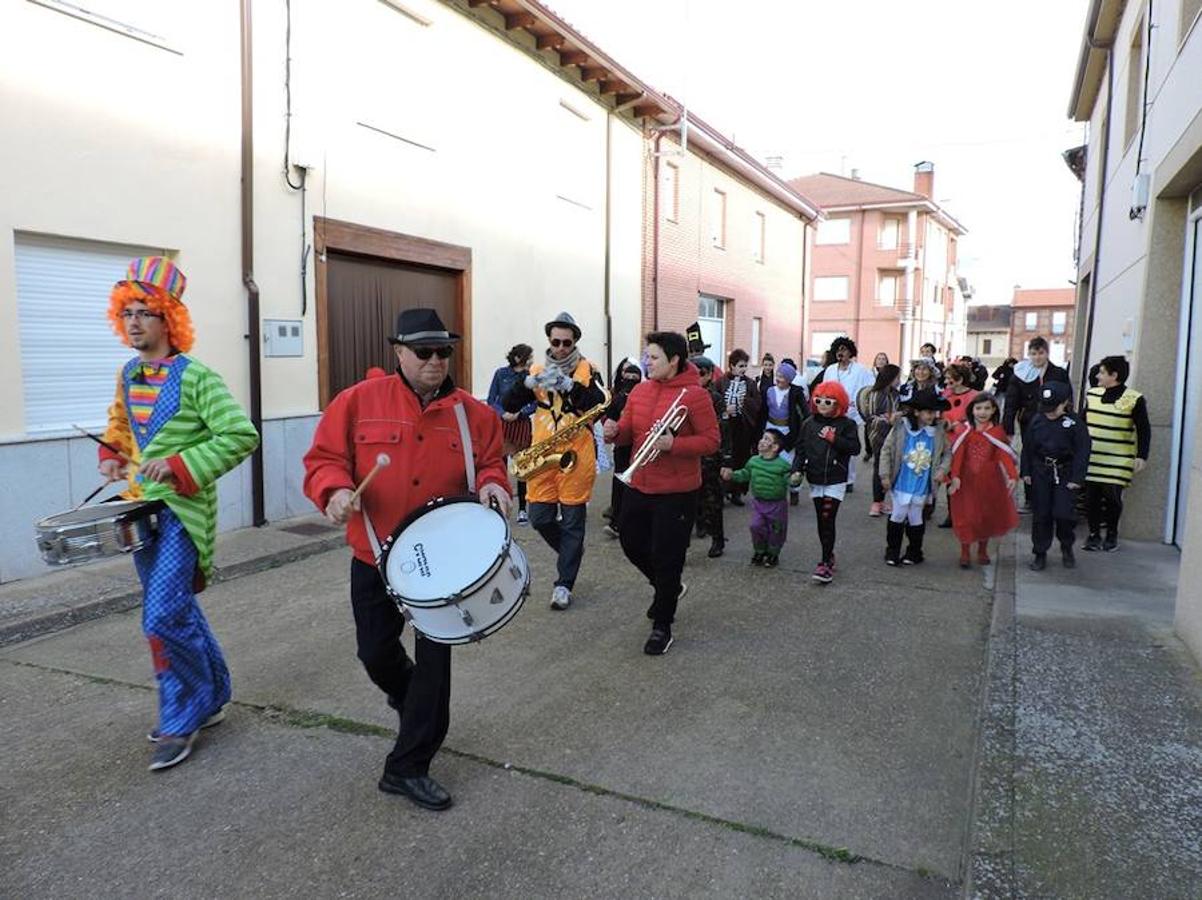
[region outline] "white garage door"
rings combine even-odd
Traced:
[[[25,411],[24,430],[31,434],[70,430],[73,422],[89,428],[105,424],[107,408],[113,399],[118,368],[134,353],[115,336],[106,317],[108,297],[114,283],[123,277],[132,258],[164,252],[160,250],[36,235],[17,235],[15,245],[16,283],[22,380]]]

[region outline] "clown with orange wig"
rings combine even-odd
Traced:
[[[817,526],[821,547],[821,558],[812,575],[813,580],[821,584],[831,583],[835,572],[836,517],[848,487],[850,462],[861,450],[857,425],[849,415],[849,397],[844,387],[836,381],[823,381],[815,387],[811,402],[812,415],[802,425],[795,447],[795,456],[793,464],[794,483],[798,484],[803,473],[810,486],[810,491],[817,518]]]
[[[245,459],[258,446],[259,435],[218,374],[188,355],[194,340],[193,325],[183,298],[186,276],[166,257],[148,257],[131,261],[126,279],[116,283],[110,295],[108,317],[117,336],[139,354],[118,371],[115,398],[108,411],[108,425],[100,452],[100,472],[111,480],[129,479],[124,498],[161,502],[157,541],[133,555],[144,593],[143,629],[150,645],[159,691],[159,725],[148,735],[155,746],[151,770],[167,768],[187,759],[200,728],[220,722],[231,695],[230,676],[219,646],[194,595],[211,575],[217,520],[217,479]]]

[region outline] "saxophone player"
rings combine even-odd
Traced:
[[[506,411],[517,412],[530,403],[536,403],[532,438],[535,446],[574,424],[579,417],[607,399],[598,370],[579,352],[581,330],[569,312],[563,312],[543,327],[549,344],[543,363],[534,365],[525,379],[514,384],[501,403]],[[551,599],[551,608],[561,610],[568,609],[583,556],[586,526],[586,511],[596,475],[596,449],[592,429],[581,429],[569,448],[574,455],[574,465],[565,470],[553,467],[534,476],[527,483],[529,522],[557,554],[557,575]]]
[[[663,655],[673,643],[672,627],[678,602],[685,589],[680,577],[696,512],[697,493],[701,485],[701,458],[717,453],[720,443],[718,422],[712,401],[700,382],[698,369],[688,361],[688,346],[684,336],[671,331],[648,334],[646,356],[649,377],[632,390],[619,422],[607,421],[603,429],[606,441],[635,447],[635,458],[626,474],[630,481],[623,503],[618,531],[624,553],[654,587],[654,599],[647,614],[654,626],[643,650],[648,655]]]

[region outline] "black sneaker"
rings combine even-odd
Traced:
[[[722,556],[724,552],[724,539],[716,537],[712,539],[711,545],[707,553],[708,558],[717,558]]]
[[[672,636],[670,630],[659,628],[658,627],[653,629],[649,637],[644,646],[644,653],[648,655],[662,655],[666,653],[674,641]]]
[[[1108,533],[1102,544],[1101,549],[1105,552],[1116,552],[1119,548],[1117,538],[1117,536]]]
[[[1064,568],[1068,569],[1072,569],[1076,567],[1076,562],[1074,552],[1072,546],[1062,546],[1062,563]]]
[[[184,761],[189,756],[198,731],[185,736],[160,736],[152,755],[152,760],[148,768],[152,771],[156,771],[172,767]]]
[[[1042,554],[1035,554],[1033,559],[1028,568],[1033,571],[1041,571],[1045,570],[1047,565],[1046,554],[1040,553]]]
[[[1088,536],[1083,545],[1083,550],[1089,552],[1099,551],[1103,549],[1103,542],[1100,534],[1093,533]]]
[[[750,564],[754,566],[762,566],[764,563],[766,554],[759,552],[755,552],[751,558]]]
[[[776,568],[779,564],[779,558],[777,555],[767,554],[763,561],[763,566],[766,568]]]
[[[201,723],[200,728],[207,729],[215,726],[221,723],[226,719],[228,704],[225,704]],[[147,734],[147,740],[152,743],[158,743],[160,739],[160,735],[158,729],[154,729]]]

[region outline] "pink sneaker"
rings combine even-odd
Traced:
[[[824,584],[830,583],[833,579],[834,574],[830,566],[825,563],[820,563],[815,569],[812,575],[812,579],[816,582]]]
[[[872,517],[880,517],[882,514],[882,504],[878,502],[873,502],[870,507],[869,516]]]

